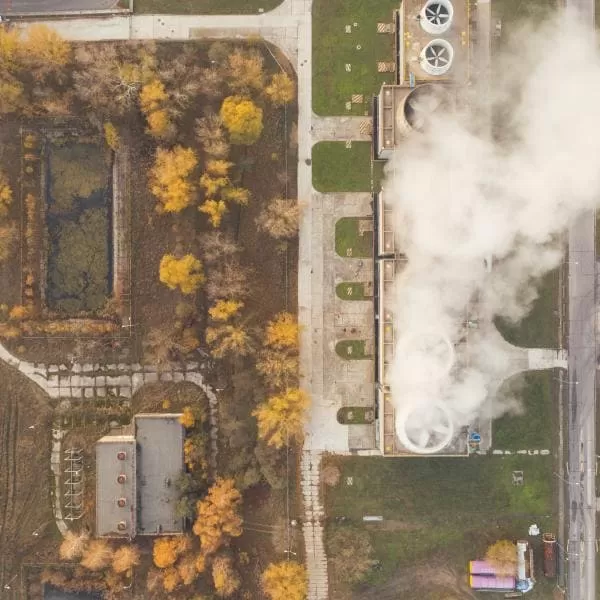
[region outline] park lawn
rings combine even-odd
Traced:
[[[342,340],[337,343],[335,349],[337,354],[342,358],[346,360],[358,360],[371,358],[371,355],[366,353],[366,342],[363,340]]]
[[[377,22],[389,23],[393,22],[393,11],[401,6],[399,0],[314,0],[312,9],[313,19],[313,109],[318,115],[370,114],[372,97],[384,82],[395,83],[395,73],[377,73],[377,61],[390,62],[394,60],[394,34],[377,34]],[[353,104],[349,112],[345,104],[350,101],[353,94],[363,94],[363,104]],[[346,70],[346,64],[351,64],[351,71]],[[345,33],[349,24],[352,33]]]
[[[523,410],[522,414],[507,414],[493,421],[493,432],[492,439],[494,448],[513,451],[524,449],[553,449],[553,432],[555,428],[555,406],[552,382],[554,376],[552,371],[533,371],[517,376],[504,384],[500,393],[509,393],[513,389],[516,397],[520,398]]]
[[[335,242],[336,252],[339,256],[355,258],[367,258],[373,256],[373,231],[365,231],[362,236],[359,233],[359,221],[364,220],[368,220],[368,217],[363,219],[356,217],[343,217],[336,222],[335,229]]]
[[[371,161],[371,143],[354,141],[349,148],[345,142],[319,142],[312,148],[312,161],[313,187],[320,192],[361,192],[380,191],[383,177],[383,163]]]
[[[333,525],[334,517],[345,516],[354,527],[368,529],[375,552],[375,559],[381,561],[381,569],[368,574],[366,581],[374,593],[389,580],[408,573],[411,569],[431,562],[452,569],[464,580],[468,561],[483,556],[488,545],[502,538],[527,538],[527,525],[535,521],[544,530],[554,530],[553,500],[552,457],[515,456],[506,457],[484,456],[457,458],[396,459],[375,457],[328,457],[325,464],[334,464],[342,471],[338,487],[325,489],[325,507],[329,523],[328,530],[342,525]],[[521,488],[512,485],[512,470],[523,470],[524,484]],[[401,596],[406,600],[427,597],[427,590],[420,588]],[[381,515],[385,520],[379,524],[363,524],[363,515]],[[343,586],[343,582],[334,582],[333,586]],[[352,485],[347,485],[348,477],[352,477]]]
[[[261,7],[265,12],[275,8],[284,0],[134,0],[134,13],[182,14],[254,14],[258,13]],[[124,2],[127,6],[129,2]]]
[[[372,300],[372,294],[366,296],[365,289],[365,284],[362,282],[341,282],[336,287],[336,293],[339,298],[343,300],[353,301],[358,300]]]

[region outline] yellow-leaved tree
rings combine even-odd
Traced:
[[[6,217],[8,213],[13,200],[13,195],[12,188],[10,187],[7,175],[2,171],[0,171],[0,218]]]
[[[222,221],[223,216],[227,211],[227,206],[223,200],[207,199],[203,204],[198,207],[198,210],[208,216],[209,221],[214,228],[218,228]]]
[[[26,59],[45,70],[49,70],[65,66],[68,62],[71,55],[71,46],[69,42],[61,37],[54,29],[42,24],[32,24],[26,30],[26,34],[23,43],[23,51]]]
[[[82,556],[81,565],[87,569],[94,571],[102,570],[109,566],[111,562],[113,554],[113,550],[106,540],[98,539],[93,539],[87,545]]]
[[[229,132],[231,143],[235,144],[250,145],[254,144],[259,138],[263,129],[263,111],[251,99],[240,96],[229,96],[223,102],[220,112],[220,116],[224,125]]]
[[[171,150],[157,148],[155,162],[150,171],[149,184],[151,193],[160,201],[156,210],[170,212],[179,212],[188,206],[191,202],[195,187],[191,179],[191,175],[197,165],[197,157],[192,149],[177,146]]]
[[[187,406],[183,409],[181,416],[180,415],[179,419],[180,424],[186,429],[192,429],[195,425],[196,421],[194,413],[191,407]]]
[[[189,536],[177,537],[159,537],[154,540],[153,553],[153,561],[156,566],[163,569],[173,566],[179,557],[189,551],[191,547],[191,540]]]
[[[260,90],[264,87],[263,57],[257,50],[253,49],[247,50],[243,48],[237,48],[228,56],[228,85],[233,92],[247,93],[253,90]]]
[[[163,256],[160,263],[159,272],[160,281],[172,289],[179,287],[184,294],[190,294],[195,292],[205,279],[202,264],[200,260],[190,254],[186,255],[179,259],[172,255],[167,254]]]
[[[197,503],[197,517],[192,530],[200,539],[202,558],[213,554],[220,548],[228,544],[230,537],[239,537],[242,533],[242,519],[239,513],[241,501],[241,494],[235,487],[234,479],[224,479],[219,477],[209,490],[207,496]]]
[[[89,539],[89,534],[84,531],[76,533],[71,530],[67,531],[63,540],[59,548],[59,555],[62,560],[73,560],[81,557],[85,549]]]
[[[162,107],[163,103],[168,99],[164,84],[158,79],[154,79],[141,87],[139,97],[141,110],[146,116],[150,113]]]
[[[517,567],[517,549],[515,544],[509,540],[499,540],[490,546],[486,552],[485,560],[495,567],[498,575],[508,576],[512,576],[516,575]]]
[[[212,356],[216,358],[237,357],[247,356],[253,353],[255,349],[252,337],[249,332],[240,325],[224,324],[220,324],[213,327],[207,327],[206,332],[206,341],[210,348]]]
[[[116,150],[119,146],[120,141],[120,137],[117,129],[112,122],[106,122],[103,126],[105,139],[106,143],[112,150]]]
[[[0,30],[0,66],[3,71],[14,71],[19,65],[19,61],[21,57],[22,48],[21,37],[21,29],[2,27]]]
[[[307,589],[308,583],[306,570],[304,566],[292,561],[284,561],[286,562],[273,563],[269,565],[263,574],[262,579],[262,586],[265,593],[271,600],[305,600],[307,593]]]
[[[213,581],[216,593],[219,597],[226,598],[230,596],[239,589],[241,582],[230,557],[218,556],[213,560],[212,571]]]
[[[293,440],[300,442],[303,438],[303,433],[306,416],[306,411],[310,403],[308,395],[302,390],[295,388],[291,388],[269,398],[255,409],[252,414],[257,417],[259,437],[269,444],[279,449]]]
[[[277,73],[272,76],[270,84],[265,88],[265,93],[274,104],[279,106],[287,104],[295,98],[296,92],[294,81],[285,73]]]
[[[238,315],[240,310],[244,307],[244,302],[233,300],[217,300],[208,311],[211,318],[216,321],[222,321],[224,322]]]
[[[276,349],[292,349],[297,350],[298,346],[298,341],[299,327],[295,316],[290,313],[282,312],[277,315],[273,320],[268,323],[265,336],[265,345],[269,346]]]

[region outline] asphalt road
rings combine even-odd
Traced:
[[[568,379],[566,383],[568,390],[568,506],[569,520],[568,553],[568,600],[596,600],[595,564],[596,560],[596,533],[595,466],[596,462],[595,439],[596,412],[595,405],[597,355],[596,342],[596,295],[595,214],[591,211],[581,216],[569,229],[569,300]]]
[[[116,6],[118,0],[0,0],[0,14],[5,15],[29,13],[72,12],[72,11],[106,9]]]

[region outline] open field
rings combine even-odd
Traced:
[[[381,181],[383,177],[383,167],[381,162],[372,163],[371,158],[371,142],[361,142],[353,141],[350,148],[343,142],[320,142],[314,145],[312,151],[313,185],[316,190],[322,192],[360,192],[379,191],[381,187]]]
[[[551,370],[541,372],[530,372],[512,379],[505,383],[500,392],[520,399],[522,406],[522,412],[518,414],[507,414],[493,421],[493,432],[492,439],[494,448],[509,450],[534,449],[553,449],[554,432],[557,428],[556,417],[556,401],[553,391],[553,380],[554,374]]]
[[[1,445],[0,482],[0,584],[5,583],[19,573],[19,565],[24,560],[30,561],[43,560],[48,550],[55,551],[59,534],[53,519],[51,492],[54,480],[50,470],[50,434],[51,408],[45,394],[23,376],[0,361],[0,439]]]
[[[372,97],[384,82],[395,83],[395,73],[377,73],[377,61],[389,62],[394,60],[394,36],[390,34],[377,34],[377,22],[391,23],[393,10],[399,7],[397,0],[315,0],[313,4],[313,109],[318,115],[370,114]],[[354,94],[363,94],[363,104],[352,104],[350,111],[345,107]]]
[[[271,10],[281,4],[282,0],[134,0],[134,13],[143,13],[182,14],[257,14],[261,8],[265,11]],[[123,3],[127,5],[128,0]]]
[[[445,569],[454,575],[452,585],[464,586],[468,561],[483,556],[487,546],[500,538],[527,538],[527,525],[534,521],[544,530],[553,530],[552,487],[552,457],[494,457],[482,456],[467,458],[390,459],[361,457],[351,458],[329,457],[325,464],[336,464],[341,470],[340,482],[336,488],[325,488],[325,501],[329,535],[337,527],[351,526],[368,531],[375,553],[373,559],[381,561],[381,568],[368,573],[365,580],[369,587],[357,587],[351,597],[344,582],[333,577],[336,598],[372,599],[377,598],[396,598],[402,589],[402,600],[414,600],[433,597],[436,577],[415,581],[415,572],[428,567],[439,575]],[[521,487],[512,486],[512,470],[523,470],[525,484]],[[382,523],[363,524],[363,515],[381,515],[385,519]],[[540,587],[531,598],[547,599],[548,587]],[[333,524],[334,518],[343,516],[349,520],[344,524]],[[352,477],[352,485],[348,485],[348,477]]]

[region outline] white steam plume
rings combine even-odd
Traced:
[[[455,113],[434,115],[425,133],[412,134],[396,152],[389,165],[385,193],[394,206],[394,221],[400,250],[408,256],[408,265],[397,280],[394,312],[398,339],[391,381],[393,399],[398,413],[417,405],[428,428],[443,427],[444,416],[434,407],[440,402],[449,409],[454,426],[466,425],[476,416],[507,359],[493,327],[483,328],[469,338],[469,362],[448,371],[448,363],[454,360],[451,347],[464,336],[467,307],[477,297],[479,320],[489,322],[498,315],[517,321],[527,313],[536,295],[535,280],[561,262],[562,253],[557,237],[581,212],[594,208],[600,196],[600,60],[591,36],[562,15],[539,28],[521,32],[502,56],[495,61],[492,105],[503,107],[505,114],[492,142],[481,123],[481,115],[490,101],[489,95],[470,89]],[[492,274],[487,273],[483,260],[493,256],[496,262]],[[507,409],[507,405],[496,407],[497,413]]]

